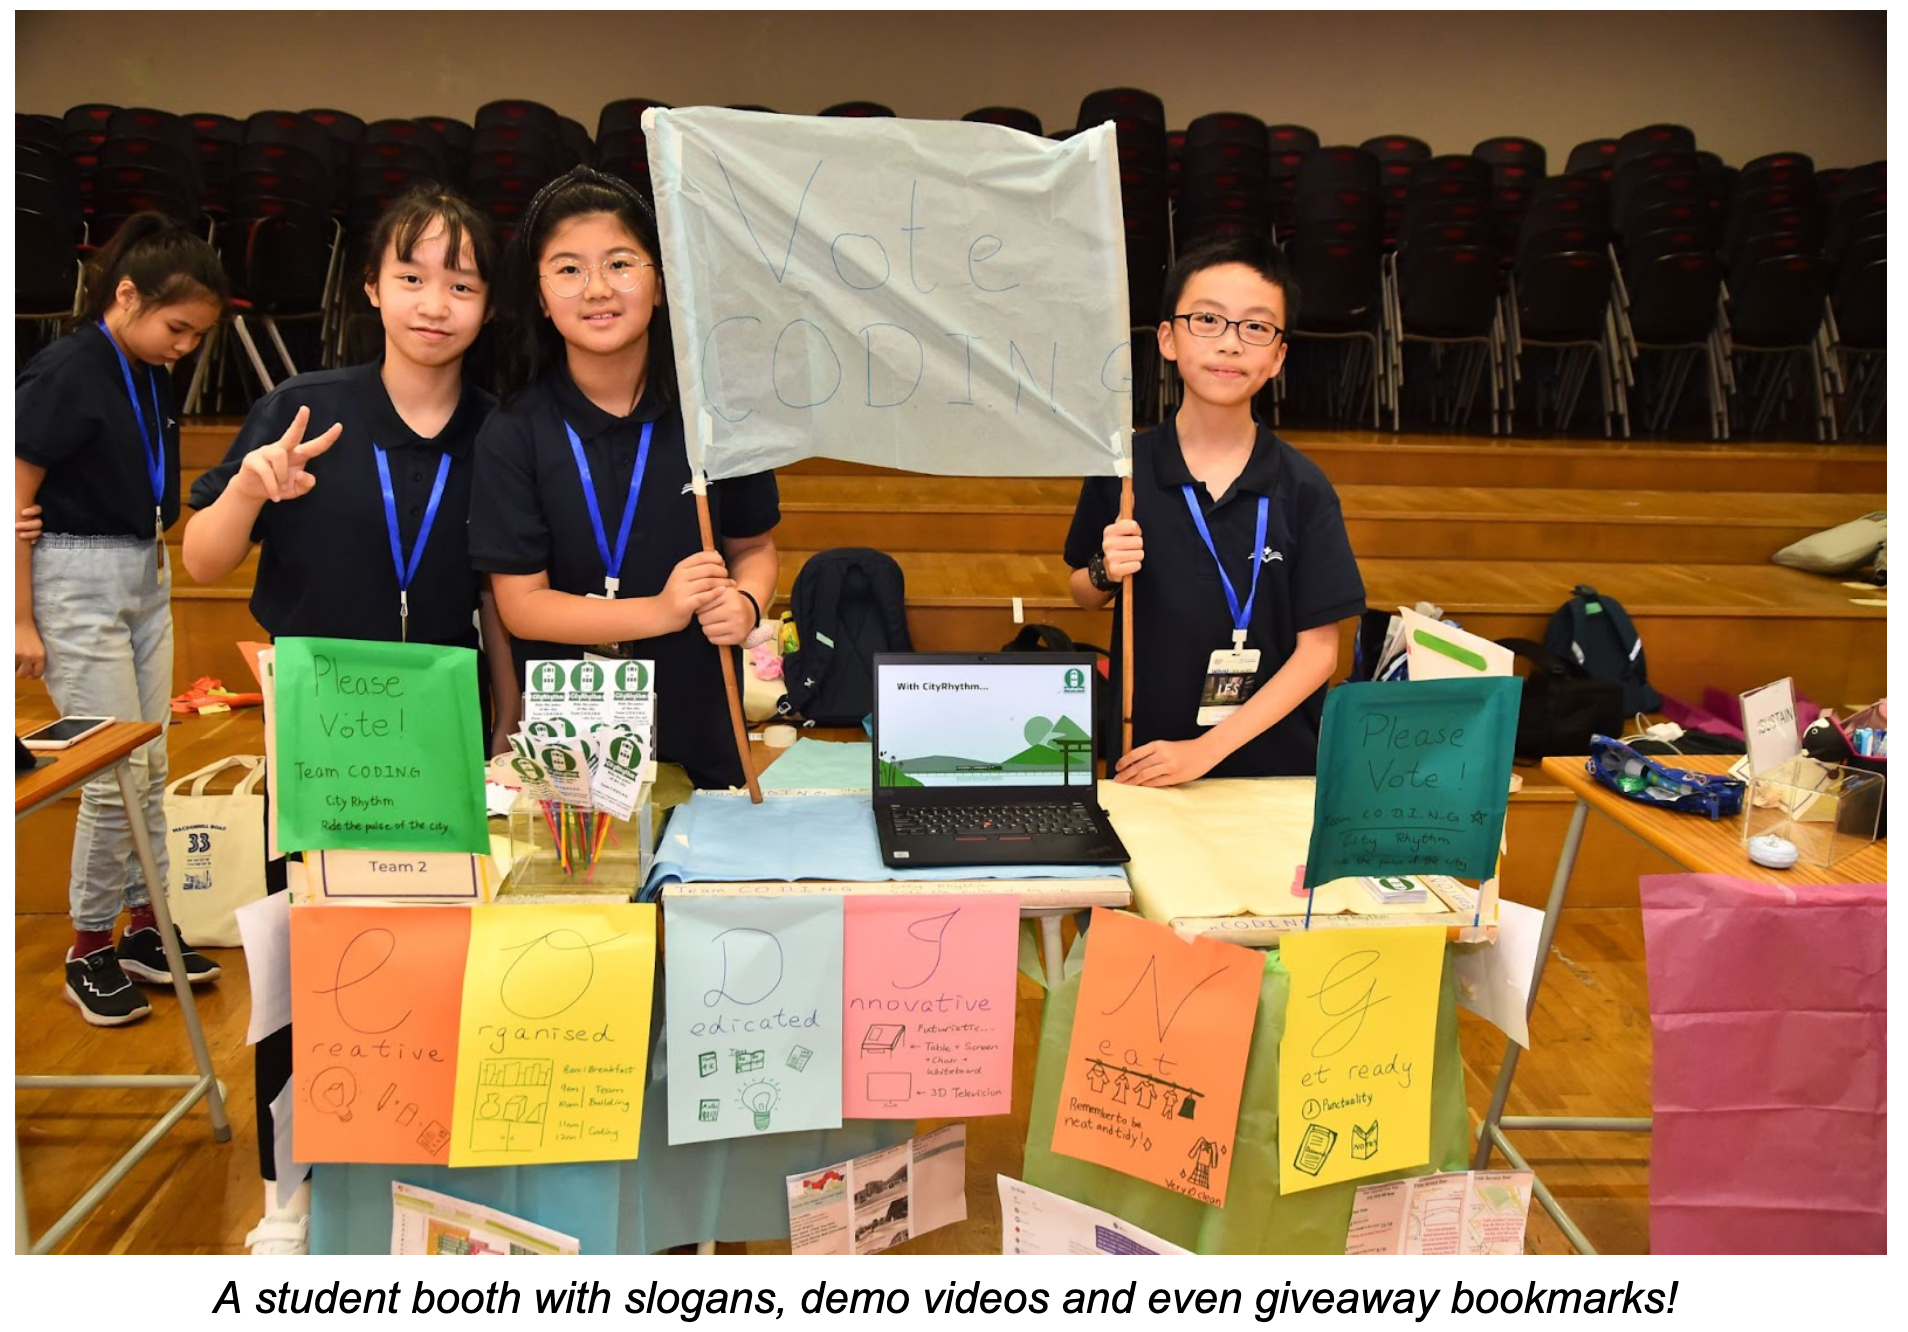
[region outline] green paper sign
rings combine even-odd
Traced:
[[[1327,693],[1321,732],[1313,827],[1305,878],[1311,886],[1354,875],[1443,874],[1483,881],[1494,873],[1501,843],[1522,681],[1515,676],[1346,684]]]
[[[465,648],[320,638],[281,638],[276,641],[275,753],[278,841],[285,850],[332,849],[481,853],[488,850],[475,652]]]

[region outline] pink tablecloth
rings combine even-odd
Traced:
[[[1694,874],[1644,877],[1641,888],[1653,1032],[1653,1132],[1650,1192],[1653,1253],[1881,1253],[1886,1251],[1886,914],[1884,885],[1794,886]]]

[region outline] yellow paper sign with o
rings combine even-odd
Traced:
[[[1279,1068],[1279,1192],[1285,1194],[1427,1164],[1430,1157],[1432,1066],[1445,934],[1443,927],[1403,927],[1362,930],[1325,929],[1284,935],[1280,942],[1281,960],[1291,978]]]
[[[472,909],[468,963],[464,976],[450,1165],[526,1165],[636,1158],[647,1066],[656,942],[655,907],[647,904],[584,903],[567,905],[479,907]]]

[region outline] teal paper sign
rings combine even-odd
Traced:
[[[420,852],[487,852],[489,848],[483,788],[483,744],[479,726],[475,651],[463,648],[340,639],[282,638],[275,642],[275,801],[280,846],[288,850],[333,849]]]
[[[782,897],[666,897],[664,908],[668,950],[665,971],[670,1144],[838,1127],[842,1124],[844,909],[840,895],[794,895]]]
[[[1313,826],[1305,877],[1311,886],[1355,875],[1442,874],[1481,881],[1493,875],[1500,850],[1522,682],[1517,676],[1346,684],[1328,692],[1323,716]]]

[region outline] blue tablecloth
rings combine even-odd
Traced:
[[[784,797],[753,804],[747,798],[698,791],[686,805],[676,808],[659,844],[642,900],[654,900],[670,882],[751,882],[814,879],[865,882],[995,879],[1057,879],[1125,877],[1121,867],[1102,865],[1011,865],[894,869],[882,863],[870,798],[864,795]]]

